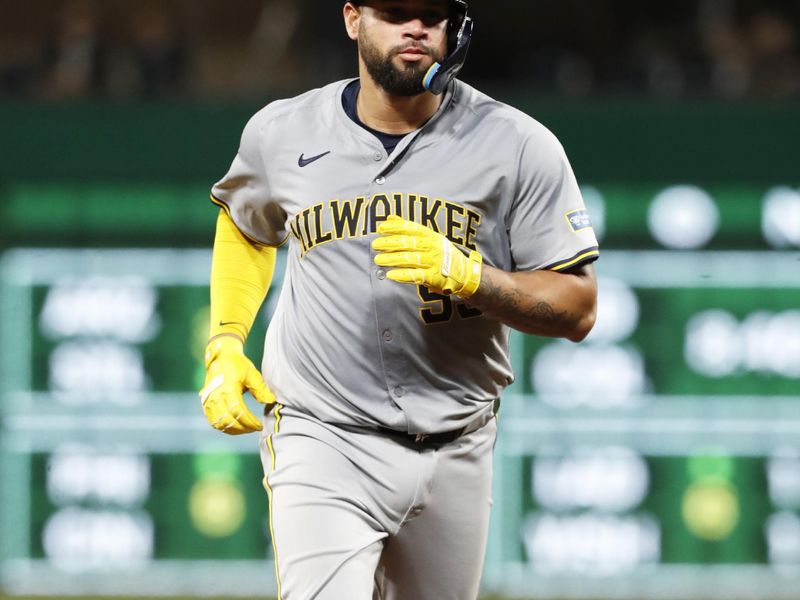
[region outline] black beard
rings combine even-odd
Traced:
[[[365,37],[361,37],[359,45],[359,51],[368,72],[377,85],[393,95],[410,97],[426,92],[422,82],[428,69],[420,67],[419,63],[408,63],[402,68],[397,68],[391,60],[396,53],[396,49],[390,50],[386,55],[382,55],[377,47],[368,42]],[[432,55],[435,61],[440,63],[443,59]]]

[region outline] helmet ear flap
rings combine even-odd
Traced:
[[[423,78],[423,88],[436,95],[443,93],[452,79],[457,75],[464,63],[471,40],[473,25],[472,19],[467,15],[467,2],[463,0],[451,0],[447,27],[448,45],[446,58],[440,63],[434,63]]]
[[[449,55],[454,52],[458,46],[459,39],[463,32],[464,22],[467,17],[467,12],[468,6],[466,0],[451,0],[447,29],[447,51]]]

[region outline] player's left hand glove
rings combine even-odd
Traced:
[[[264,404],[273,405],[276,400],[274,394],[269,390],[260,373],[253,364],[244,354],[242,341],[235,337],[224,335],[211,340],[206,348],[205,355],[206,377],[203,389],[199,393],[203,410],[208,422],[217,430],[233,435],[259,431],[263,428],[260,420],[253,415],[244,402],[243,392],[249,390],[258,402]]]
[[[374,259],[377,265],[392,268],[387,274],[390,279],[397,282],[426,285],[433,292],[444,294],[457,294],[464,299],[473,296],[481,281],[482,257],[477,251],[473,251],[467,256],[444,236],[422,225],[392,215],[379,225],[377,231],[381,236],[372,241],[372,248],[379,252]]]

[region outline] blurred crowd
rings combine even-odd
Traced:
[[[735,97],[751,94],[762,96],[800,96],[800,58],[797,25],[780,13],[764,9],[754,14],[740,28],[724,20],[709,19],[702,27],[703,49],[709,61],[708,83],[713,90],[721,95]]]
[[[180,32],[175,15],[167,10],[165,3],[142,3],[119,17],[121,21],[112,29],[108,27],[107,15],[99,3],[88,0],[68,0],[55,6],[42,31],[32,33],[33,40],[3,47],[4,55],[0,55],[0,82],[2,95],[57,100],[108,96],[142,98],[154,98],[186,93],[192,49]],[[22,20],[16,23],[20,30],[26,26]]]
[[[0,0],[0,64],[0,97],[56,101],[90,98],[137,99],[244,97],[287,94],[355,73],[354,51],[341,26],[339,3],[317,0],[41,0],[26,5],[13,0]],[[538,0],[472,0],[471,7],[478,26],[474,47],[463,78],[480,85],[517,86],[547,94],[574,96],[626,95],[671,98],[800,98],[800,3],[795,0],[683,0],[662,6],[630,0]]]
[[[676,0],[660,3],[631,0],[562,0],[557,3],[546,0],[536,0],[543,13],[520,24],[523,35],[505,36],[502,23],[491,35],[503,46],[502,54],[513,59],[492,58],[494,75],[504,79],[521,76],[532,89],[569,96],[639,96],[674,99],[689,98],[800,98],[800,0]],[[501,21],[509,22],[514,16],[506,11]]]

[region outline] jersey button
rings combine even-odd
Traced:
[[[384,280],[386,276],[386,272],[382,269],[378,269],[376,273],[377,278],[380,280]]]
[[[375,179],[375,183],[379,185],[383,185],[385,182],[386,181],[385,177],[381,176],[379,176],[379,177]]]
[[[373,156],[373,158],[376,162],[382,160],[383,156],[380,152],[376,152]]]
[[[392,334],[391,330],[388,329],[383,331],[382,336],[383,340],[387,342],[388,342],[392,341],[393,337],[393,332]]]
[[[401,386],[396,386],[393,390],[393,392],[394,396],[399,398],[400,397],[404,396],[405,392],[405,389]]]

